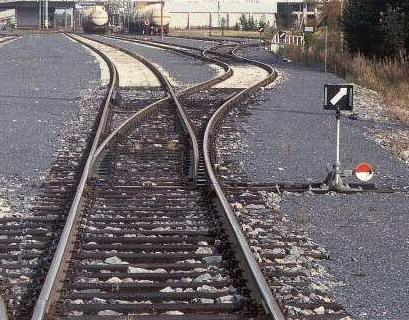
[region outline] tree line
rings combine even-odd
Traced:
[[[235,29],[238,30],[253,31],[257,31],[266,27],[269,26],[269,22],[266,22],[266,19],[264,15],[258,20],[255,19],[251,14],[248,18],[248,16],[244,14],[242,14],[235,26]]]
[[[340,20],[340,25],[343,32],[345,42],[348,49],[351,53],[361,53],[370,57],[386,57],[409,53],[409,0],[346,0],[343,6],[342,13]]]

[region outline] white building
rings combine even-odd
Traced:
[[[212,27],[220,27],[222,19],[227,27],[233,27],[238,22],[241,15],[244,14],[248,17],[253,16],[254,19],[258,21],[262,19],[271,25],[275,25],[277,10],[278,12],[278,3],[299,4],[302,12],[303,0],[165,0],[165,9],[170,12],[171,18],[171,28],[208,27],[211,23]],[[301,11],[296,8],[295,11]]]

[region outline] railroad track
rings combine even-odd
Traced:
[[[211,183],[221,195],[226,197],[225,203],[231,203],[225,209],[231,216],[231,220],[237,219],[254,254],[268,283],[276,298],[282,311],[287,319],[329,319],[333,320],[350,319],[348,314],[340,304],[334,302],[321,278],[322,274],[321,261],[327,259],[328,255],[317,245],[312,242],[305,233],[289,228],[287,224],[285,215],[275,208],[281,189],[306,191],[304,186],[254,186],[249,183],[242,183],[225,177],[230,174],[220,169],[231,164],[230,172],[237,176],[236,169],[239,165],[234,159],[222,156],[215,150],[221,150],[226,146],[237,143],[235,135],[228,135],[235,130],[233,123],[239,121],[240,116],[237,112],[237,107],[233,113],[231,108],[237,105],[237,100],[233,99],[234,103],[226,103],[214,114],[209,124],[206,120],[208,130],[205,136],[206,156],[209,156],[207,171],[211,173]],[[231,65],[244,58],[234,54],[237,49],[237,45],[226,45],[218,44],[203,52],[204,55],[216,57]],[[247,61],[260,66],[258,62],[245,59]],[[195,48],[183,46],[184,49],[195,50]],[[258,45],[250,43],[248,46]]]
[[[212,179],[218,182],[232,208],[232,214],[238,221],[268,283],[286,319],[297,319],[314,320],[318,319],[335,320],[351,320],[350,316],[341,305],[333,300],[324,280],[325,274],[322,267],[321,261],[329,258],[324,250],[310,240],[306,234],[288,225],[288,217],[277,209],[280,199],[280,188],[285,190],[286,186],[256,186],[242,181],[248,178],[237,172],[238,162],[225,147],[238,144],[235,126],[240,120],[242,111],[236,108],[232,113],[227,105],[221,109],[211,118],[205,140],[210,147],[208,163],[217,164],[213,171],[214,175]],[[290,191],[302,188],[292,185],[287,187]]]
[[[104,112],[110,101],[105,101],[103,96],[97,96],[91,103],[102,104],[99,108],[87,107],[91,110],[96,109],[96,115],[92,115],[92,119],[96,119],[94,129],[90,135],[90,128],[77,128],[77,132],[70,137],[66,137],[67,144],[58,152],[58,156],[47,173],[44,181],[40,186],[29,212],[18,212],[12,216],[4,216],[0,218],[0,295],[4,301],[0,303],[0,318],[5,319],[2,310],[8,310],[9,316],[13,319],[22,319],[31,317],[32,307],[35,302],[44,279],[73,200],[88,155],[92,149],[92,144],[98,124],[104,116]],[[89,125],[92,126],[93,122],[91,119]],[[100,91],[93,94],[99,95]]]
[[[98,148],[88,160],[62,236],[34,311],[33,319],[55,318],[116,319],[120,316],[136,315],[140,318],[153,319],[168,319],[171,314],[173,318],[188,319],[235,319],[266,318],[266,313],[279,312],[271,295],[248,250],[231,247],[240,232],[225,225],[220,205],[209,191],[202,152],[198,142],[207,122],[199,117],[191,120],[187,114],[195,114],[199,108],[189,109],[187,97],[196,94],[207,94],[210,87],[226,78],[231,72],[225,63],[226,73],[207,82],[175,94],[166,79],[150,64],[139,57],[127,52],[147,65],[155,73],[168,95],[146,107],[135,110],[127,102],[126,93],[112,89],[116,95],[125,97],[121,103],[112,108],[100,133],[106,139],[97,143]],[[125,111],[134,114],[117,126],[113,124],[117,115]],[[232,93],[223,96],[215,104],[233,100]]]
[[[270,67],[257,62],[233,56],[236,46],[217,45],[201,53],[206,59],[222,66],[226,71],[222,76],[176,94],[164,77],[147,61],[136,55],[156,74],[162,85],[153,96],[146,97],[140,90],[119,90],[115,84],[110,86],[109,106],[104,114],[85,166],[75,195],[71,194],[70,212],[49,272],[36,305],[32,319],[129,319],[133,317],[151,319],[185,319],[265,319],[268,315],[276,319],[285,319],[269,290],[277,291],[289,284],[277,275],[282,271],[272,259],[282,259],[294,238],[283,239],[289,243],[254,243],[254,230],[240,230],[249,221],[237,215],[238,206],[229,204],[245,200],[242,193],[238,193],[222,180],[217,169],[215,150],[218,131],[223,130],[223,120],[229,112],[256,89],[272,81],[274,74]],[[213,86],[230,77],[233,69],[243,61],[262,67],[270,72],[270,77],[249,88],[220,89]],[[282,299],[281,290],[278,295],[280,307],[289,319],[343,319],[343,313],[321,317],[316,312],[298,317],[287,310],[317,308],[323,306],[319,299],[308,307],[290,299]],[[278,221],[259,214],[258,218],[267,219],[261,236],[277,230],[267,228]],[[178,46],[174,50],[180,53],[197,55],[198,49]],[[269,254],[269,261],[260,256],[260,248]],[[250,192],[246,199],[260,198],[260,194]],[[117,77],[114,66],[109,62],[113,79]],[[59,230],[65,220],[64,216],[59,218]],[[279,248],[285,250],[277,254],[270,251]],[[337,311],[334,305],[327,304],[326,308]],[[273,278],[267,285],[265,278]],[[301,285],[294,290],[304,290]]]

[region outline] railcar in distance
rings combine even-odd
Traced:
[[[82,20],[82,25],[84,32],[89,33],[106,33],[109,28],[108,20],[109,21],[107,12],[103,6],[94,6],[84,10],[84,14]]]
[[[129,30],[132,33],[143,35],[156,35],[160,34],[161,30],[161,10],[159,6],[150,5],[142,8],[138,8],[135,14],[132,18],[130,23]],[[166,36],[169,32],[170,16],[169,11],[163,10],[163,27],[164,33]]]

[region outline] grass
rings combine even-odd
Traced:
[[[390,115],[406,124],[409,124],[409,58],[403,54],[395,58],[375,59],[371,59],[359,54],[354,56],[345,53],[338,47],[331,47],[328,59],[328,70],[342,77],[348,81],[353,82],[365,87],[375,90],[383,96],[388,108]],[[324,48],[321,42],[312,45],[309,50],[304,50],[294,47],[287,47],[283,54],[295,62],[301,62],[307,65],[323,65],[324,61]]]
[[[391,113],[399,120],[405,123],[409,124],[409,59],[403,56],[393,58],[389,58],[381,60],[369,59],[361,55],[353,57],[350,57],[348,63],[350,69],[349,74],[354,81],[364,86],[375,90],[383,95]]]
[[[391,116],[404,123],[409,125],[409,60],[403,56],[379,60],[375,59],[370,59],[361,55],[354,56],[350,56],[340,53],[337,60],[331,59],[335,66],[338,66],[337,73],[349,80],[376,91],[382,95],[388,107],[388,111]]]
[[[214,37],[222,37],[220,36],[228,37],[251,38],[260,38],[260,33],[256,31],[246,31],[228,30],[224,30],[223,32],[219,29],[212,29],[211,34]],[[181,30],[171,29],[170,31],[170,35],[174,36],[178,36],[201,37],[209,37],[209,28],[204,28],[202,29]]]

